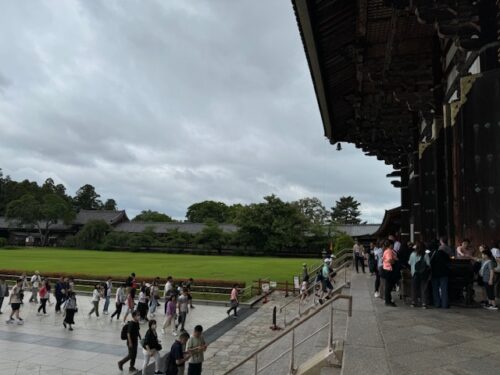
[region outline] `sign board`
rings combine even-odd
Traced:
[[[277,288],[277,282],[275,281],[270,281],[270,288],[275,289]]]
[[[270,287],[269,283],[263,283],[262,286],[262,290],[264,293],[268,293],[270,288]]]
[[[300,285],[299,278],[298,276],[294,276],[294,288],[296,289],[300,289]]]

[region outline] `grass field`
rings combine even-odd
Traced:
[[[180,278],[231,280],[250,282],[259,278],[269,278],[276,281],[292,281],[292,276],[301,273],[302,263],[306,262],[309,265],[318,264],[318,259],[274,258],[266,257],[209,256],[145,253],[117,252],[46,248],[21,248],[19,249],[0,249],[0,269],[24,271],[30,274],[36,270],[42,272],[56,272],[121,277],[125,278],[132,272],[136,273],[138,277],[153,277],[157,276],[164,278],[169,275]]]

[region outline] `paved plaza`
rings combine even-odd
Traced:
[[[398,307],[386,307],[381,299],[375,299],[372,292],[373,278],[367,275],[358,275],[354,273],[352,277],[352,286],[349,292],[354,296],[353,315],[349,322],[346,339],[343,375],[358,375],[362,374],[381,375],[419,374],[432,375],[500,375],[500,315],[498,311],[490,311],[480,308],[461,308],[453,306],[449,309],[428,309],[412,308],[396,300]]]
[[[101,315],[100,320],[93,316],[88,319],[87,314],[91,307],[90,298],[78,296],[79,313],[75,317],[74,331],[65,330],[62,324],[63,317],[54,313],[54,305],[48,307],[49,316],[45,317],[35,315],[37,305],[25,303],[21,311],[21,317],[25,319],[25,325],[9,325],[5,323],[10,313],[10,307],[3,305],[0,326],[0,375],[105,375],[128,374],[127,370],[120,372],[117,367],[117,361],[126,355],[126,343],[120,339],[121,321],[110,321],[110,315]],[[233,319],[227,319],[226,307],[222,306],[197,305],[187,316],[186,331],[191,332],[195,324],[201,324],[208,333],[228,329],[227,325],[234,325]],[[162,356],[168,351],[175,338],[169,333],[163,336],[158,328],[163,347]],[[142,350],[139,351],[136,367],[142,368]],[[147,329],[147,324],[141,324],[141,334],[144,335]],[[158,318],[159,325],[163,324],[163,309]],[[109,306],[114,308],[114,302]]]

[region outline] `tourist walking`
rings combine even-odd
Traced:
[[[149,293],[150,295],[149,305],[148,306],[149,310],[149,314],[151,318],[155,317],[156,310],[159,304],[159,288],[156,280],[151,284]]]
[[[227,315],[230,316],[231,311],[234,311],[234,315],[235,319],[238,316],[237,311],[238,305],[239,307],[238,294],[238,285],[234,284],[230,294],[230,309],[227,310]]]
[[[370,273],[371,277],[372,276],[375,274],[376,270],[376,265],[375,254],[374,252],[376,247],[374,242],[370,242],[368,256],[368,266]]]
[[[115,310],[112,314],[110,318],[111,320],[116,316],[117,320],[119,320],[123,305],[125,305],[126,301],[125,290],[125,282],[118,287],[118,288],[116,292],[115,303]]]
[[[364,272],[365,274],[365,256],[364,252],[365,252],[364,248],[362,244],[361,245],[357,239],[353,247],[353,252],[355,264],[356,272],[359,273],[359,270],[358,265],[361,264],[363,274]]]
[[[55,309],[56,313],[61,313],[61,306],[65,298],[66,294],[66,288],[65,283],[63,277],[60,277],[57,282],[55,286],[55,294],[56,302]]]
[[[197,325],[194,329],[193,334],[189,339],[186,345],[186,351],[190,353],[191,357],[189,360],[188,375],[201,375],[202,371],[202,364],[204,360],[204,353],[207,348],[203,335],[203,329],[201,325]]]
[[[131,287],[127,295],[126,302],[126,309],[125,314],[123,320],[124,324],[127,320],[128,315],[132,313],[134,311],[135,303],[135,299],[136,289],[132,288]]]
[[[163,325],[162,330],[162,334],[165,334],[165,330],[169,327],[172,326],[172,333],[174,336],[177,335],[175,322],[176,316],[177,303],[175,295],[171,295],[168,301],[165,305],[165,310],[166,318]]]
[[[193,305],[192,300],[193,302],[192,291],[192,287],[194,286],[194,282],[193,278],[189,278],[189,279],[185,286],[187,290],[188,296],[189,305],[191,309],[195,308]]]
[[[63,323],[64,328],[68,328],[66,327],[69,326],[69,331],[73,331],[72,325],[74,325],[75,324],[74,319],[75,314],[78,310],[77,305],[76,295],[74,291],[69,291],[68,293],[68,297],[65,302],[64,305],[65,315]]]
[[[382,262],[383,262],[382,278],[384,278],[385,282],[385,286],[384,290],[385,294],[385,305],[388,306],[396,307],[396,304],[392,300],[392,291],[394,287],[399,280],[400,277],[399,272],[399,267],[397,267],[397,256],[393,248],[393,242],[387,239],[384,243],[384,250]]]
[[[129,366],[129,372],[136,372],[135,363],[137,355],[138,342],[140,335],[139,314],[137,310],[132,313],[132,320],[127,323],[126,328],[124,327],[126,331],[126,339],[128,354],[123,359],[118,362],[118,367],[120,371],[123,371],[124,364],[130,361]]]
[[[429,256],[426,252],[425,246],[422,241],[417,241],[414,246],[414,250],[411,254],[408,262],[411,268],[412,282],[412,307],[416,307],[418,303],[419,298],[423,309],[427,308],[427,292],[428,282],[430,275],[430,260]]]
[[[165,301],[168,301],[169,297],[173,294],[174,294],[174,290],[173,279],[171,276],[168,276],[167,279],[164,289],[164,295]]]
[[[21,302],[21,304],[24,304],[25,291],[29,290],[30,288],[30,284],[28,279],[26,273],[22,273],[21,278],[21,286],[19,295]]]
[[[95,284],[94,290],[93,291],[92,298],[91,302],[93,306],[89,313],[88,314],[89,319],[94,312],[96,316],[98,319],[99,317],[99,303],[100,299],[102,296],[101,286],[99,284]]]
[[[138,310],[140,314],[140,318],[141,322],[149,321],[148,320],[147,316],[148,310],[148,301],[147,290],[145,285],[144,284],[141,288],[138,299],[137,311]]]
[[[17,320],[17,324],[20,325],[24,323],[23,319],[20,316],[20,308],[22,301],[22,286],[23,280],[18,278],[15,285],[12,289],[10,293],[9,299],[9,303],[11,306],[11,313],[9,319],[7,320],[7,324],[15,324],[14,315]]]
[[[155,361],[155,370],[154,374],[163,374],[160,370],[160,353],[159,353],[162,349],[158,339],[156,330],[157,324],[156,320],[153,319],[148,322],[149,328],[146,333],[144,337],[143,344],[143,355],[144,357],[142,369],[142,374],[145,375],[146,373],[146,369],[152,357]]]
[[[186,345],[190,335],[186,331],[180,334],[178,339],[172,344],[169,355],[167,357],[167,364],[166,375],[184,375],[185,364],[191,357],[190,353],[185,350]]]
[[[105,301],[104,303],[103,310],[103,314],[105,315],[109,315],[108,311],[110,302],[110,300],[112,293],[112,288],[113,286],[111,277],[108,277],[106,281],[103,286],[103,296]]]
[[[181,295],[179,297],[177,301],[178,307],[178,323],[175,328],[177,329],[180,325],[180,331],[184,331],[185,324],[188,311],[188,293],[186,288],[184,288]]]
[[[384,281],[381,277],[381,275],[383,271],[383,250],[382,246],[381,241],[377,241],[377,245],[374,249],[374,255],[376,263],[375,272],[375,282],[374,289],[375,287],[374,297],[378,299],[381,295],[382,289],[382,282]]]
[[[31,278],[31,291],[32,293],[29,302],[38,303],[37,295],[39,294],[39,290],[41,285],[41,281],[42,281],[39,271],[35,271],[35,273]]]
[[[497,266],[495,258],[492,253],[490,249],[486,248],[482,251],[483,262],[479,273],[482,278],[483,283],[486,294],[488,301],[483,307],[489,310],[498,310],[495,299],[494,285],[495,271],[496,266]]]
[[[5,281],[4,279],[0,278],[0,316],[2,313],[1,309],[4,301],[4,298],[9,296],[9,293],[8,286]]]
[[[448,253],[444,250],[443,246],[439,248],[432,256],[430,261],[431,265],[431,275],[433,295],[433,300],[435,308],[448,308],[448,281],[451,264],[451,259]]]
[[[42,282],[39,288],[38,295],[39,293],[40,301],[40,305],[37,312],[38,315],[41,315],[41,311],[43,311],[43,315],[45,316],[47,315],[46,308],[47,303],[48,299],[48,293],[47,286],[46,282]]]

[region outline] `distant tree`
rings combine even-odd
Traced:
[[[344,196],[339,199],[336,203],[335,207],[332,207],[332,211],[331,216],[332,222],[336,224],[358,224],[362,221],[359,218],[361,214],[359,210],[360,203],[355,200],[352,196]]]
[[[235,224],[237,222],[238,218],[243,212],[245,208],[245,206],[241,204],[237,203],[239,204],[234,204],[228,207],[228,211],[227,215],[226,222],[229,223]]]
[[[354,239],[348,235],[343,233],[341,233],[335,237],[334,246],[334,253],[336,254],[345,249],[352,249],[352,248],[354,244]]]
[[[116,201],[113,199],[107,199],[102,208],[104,209],[102,210],[112,210],[114,211],[118,209]]]
[[[76,235],[74,238],[75,245],[80,248],[87,249],[96,249],[101,247],[108,232],[110,232],[112,228],[106,221],[102,220],[89,220]]]
[[[324,206],[321,201],[321,200],[315,197],[310,198],[304,198],[294,202],[299,208],[303,214],[308,220],[311,224],[316,225],[322,225],[326,224],[327,220],[329,219],[330,213]]]
[[[265,203],[253,204],[245,206],[236,223],[239,227],[237,240],[244,244],[252,246],[260,250],[271,252],[276,252],[285,248],[298,247],[302,247],[305,243],[305,235],[308,225],[307,220],[295,204],[284,202],[274,195],[264,197]]]
[[[42,246],[46,245],[48,236],[50,232],[50,228],[54,225],[60,222],[68,223],[74,218],[75,214],[70,204],[60,196],[51,193],[44,196],[41,201],[37,200],[33,195],[29,194],[25,195],[20,198],[9,203],[6,209],[6,216],[9,221],[14,221],[27,227],[36,228],[41,236]]]
[[[99,193],[98,195],[93,185],[87,184],[79,189],[76,193],[74,200],[75,207],[79,210],[83,209],[88,210],[94,210],[102,208],[102,203],[100,199]]]
[[[212,249],[216,249],[220,251],[222,247],[225,243],[225,236],[223,231],[217,222],[213,220],[207,220],[203,229],[195,238],[196,243],[205,245]]]
[[[166,214],[155,211],[149,210],[142,210],[141,213],[134,217],[132,221],[139,222],[174,222],[174,221],[171,217]]]
[[[204,201],[191,205],[188,209],[186,215],[187,220],[194,223],[203,223],[208,220],[213,220],[219,223],[224,223],[229,221],[229,208],[226,204],[222,202],[208,201]]]

